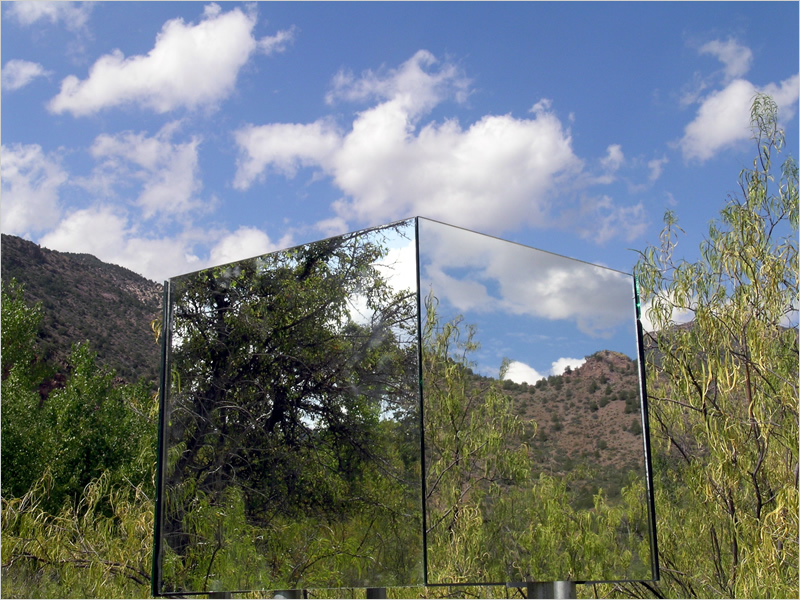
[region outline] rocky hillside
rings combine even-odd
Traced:
[[[505,393],[513,398],[515,412],[528,426],[522,442],[527,443],[536,465],[541,472],[564,475],[570,472],[590,472],[577,482],[579,501],[588,507],[598,489],[602,488],[610,499],[615,499],[633,472],[643,477],[643,444],[637,363],[623,354],[606,350],[592,354],[581,367],[539,381],[534,385],[503,381],[501,385]],[[476,385],[489,385],[490,379],[474,375]]]
[[[146,279],[125,268],[103,262],[91,255],[52,251],[16,236],[2,235],[1,273],[4,284],[14,278],[25,286],[25,298],[28,303],[41,302],[44,309],[44,319],[39,333],[46,359],[62,363],[74,343],[87,341],[98,354],[99,363],[115,368],[118,375],[130,383],[144,377],[155,386],[158,380],[159,349],[150,330],[150,322],[161,314],[162,286]]]

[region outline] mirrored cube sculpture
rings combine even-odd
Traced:
[[[632,276],[418,217],[172,278],[165,285],[165,300],[153,592],[158,595],[298,589],[513,583],[519,582],[648,580],[658,578],[647,446]]]

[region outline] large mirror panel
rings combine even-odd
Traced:
[[[648,580],[655,578],[654,540],[641,401],[633,281],[631,275],[419,218],[420,292],[423,306],[421,327],[424,431],[426,558],[428,584],[507,583],[515,582]]]
[[[414,219],[196,272],[170,279],[166,336],[155,570],[156,594],[174,594],[333,587],[376,587],[422,584],[423,575],[417,292]]]

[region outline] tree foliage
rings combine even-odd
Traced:
[[[94,354],[85,345],[75,346],[70,358],[68,376],[62,388],[39,387],[56,371],[38,357],[37,328],[42,315],[39,306],[26,306],[22,288],[13,282],[3,287],[2,308],[2,537],[3,596],[32,597],[129,597],[147,594],[152,524],[155,404],[145,385],[116,385],[114,374],[97,368]]]
[[[554,473],[535,460],[526,441],[537,431],[537,423],[523,420],[515,411],[511,397],[505,394],[499,381],[476,385],[470,374],[472,352],[478,349],[475,329],[457,317],[447,322],[440,320],[435,299],[428,298],[423,336],[423,376],[425,396],[427,555],[431,583],[510,582],[626,578],[640,578],[650,571],[650,553],[645,483],[640,473],[631,473],[618,501],[612,504],[600,488],[585,508],[579,500],[581,481],[595,476],[589,464]],[[502,592],[498,588],[461,590],[460,594],[494,595]]]
[[[418,450],[419,442],[415,296],[407,290],[393,290],[377,265],[386,255],[385,230],[379,230],[343,236],[188,276],[173,284],[173,311],[167,439],[164,585],[173,590],[204,590],[216,575],[227,588],[261,588],[265,576],[279,589],[301,587],[308,580],[336,587],[343,581],[402,581],[408,571],[422,572],[414,551],[396,552],[401,539],[411,548],[419,546],[420,527]],[[260,541],[248,564],[237,549],[244,533]],[[274,565],[271,574],[256,565],[261,559]],[[226,569],[228,559],[253,568]],[[231,514],[241,514],[243,522],[233,525]]]
[[[648,360],[651,411],[660,445],[656,448],[657,508],[662,579],[656,590],[665,597],[796,597],[798,592],[798,338],[797,321],[798,276],[797,249],[798,223],[797,163],[789,158],[776,175],[772,156],[782,148],[784,137],[778,126],[776,104],[768,97],[758,96],[752,107],[752,124],[758,151],[752,167],[740,173],[741,195],[729,198],[717,222],[712,223],[695,262],[680,260],[674,255],[680,229],[673,214],[667,213],[660,247],[646,248],[636,268],[642,298],[655,331],[647,336],[652,347]],[[691,324],[676,327],[671,319],[675,309],[691,312]],[[626,593],[644,593],[632,587]]]

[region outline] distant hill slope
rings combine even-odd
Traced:
[[[18,237],[4,234],[2,238],[1,274],[4,284],[14,278],[25,286],[25,299],[30,304],[40,301],[44,309],[44,317],[40,330],[40,337],[46,357],[59,362],[67,356],[73,343],[88,341],[96,352],[100,363],[114,368],[119,376],[131,383],[142,377],[156,384],[158,380],[159,349],[150,330],[150,322],[161,314],[162,286],[146,279],[125,268],[103,262],[91,255],[59,252],[50,250]]]
[[[514,412],[525,422],[538,424],[535,436],[531,427],[520,441],[528,444],[536,467],[545,473],[561,474],[586,468],[593,470],[582,483],[576,482],[580,489],[578,494],[583,508],[591,506],[593,494],[602,487],[609,498],[616,498],[632,471],[643,477],[643,447],[637,362],[623,354],[607,350],[601,350],[589,356],[584,364],[561,375],[551,376],[532,385],[504,381],[499,384],[514,401]],[[488,385],[492,379],[473,375],[475,385]]]

